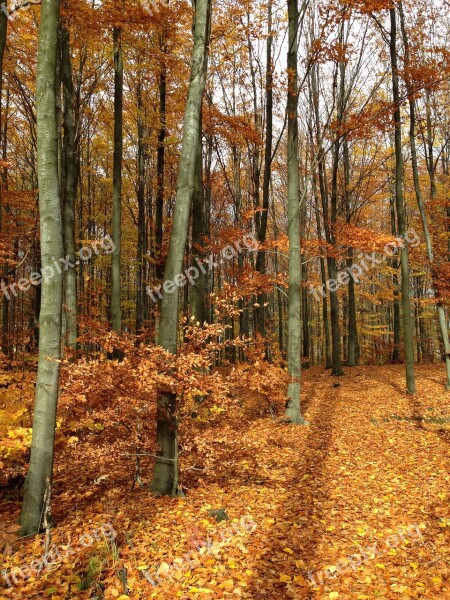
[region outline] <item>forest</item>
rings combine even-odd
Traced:
[[[244,598],[252,599],[371,600],[450,597],[450,2],[441,0],[114,0],[3,0],[0,13],[0,600],[113,600]]]

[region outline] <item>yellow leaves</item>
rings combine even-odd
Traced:
[[[162,562],[159,567],[157,571],[157,575],[160,576],[167,576],[171,568],[169,564],[165,562]]]
[[[293,582],[302,587],[306,587],[309,585],[306,579],[301,575],[295,575],[293,580],[295,581]]]
[[[329,593],[329,600],[337,600],[339,597],[339,592],[335,591],[333,591]]]
[[[292,549],[287,547],[283,549],[284,552],[290,555],[293,555],[294,553]]]
[[[375,566],[380,569],[383,570],[387,569],[386,568],[385,565],[381,563],[377,563]]]
[[[329,573],[334,574],[337,570],[336,566],[332,565],[328,567],[326,568],[328,569],[326,569]]]
[[[190,592],[188,593],[198,593],[213,594],[214,592],[214,591],[208,588],[202,588],[194,587],[190,587],[188,591]]]
[[[286,583],[291,582],[291,578],[292,579],[290,575],[284,574],[283,573],[279,575],[279,581],[283,583]]]
[[[404,585],[400,585],[395,583],[390,586],[393,592],[394,591],[396,593],[403,594],[409,590],[408,586]]]
[[[222,588],[225,590],[226,590],[230,591],[234,589],[234,583],[233,579],[230,579],[225,581],[219,586]]]
[[[76,445],[78,443],[79,439],[78,437],[74,436],[70,436],[68,440],[67,439],[67,444],[70,445]]]

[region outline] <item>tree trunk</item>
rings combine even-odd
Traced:
[[[114,147],[112,217],[112,236],[114,247],[111,265],[111,321],[112,329],[116,334],[121,335],[122,331],[121,288],[121,205],[122,183],[123,137],[123,68],[122,45],[122,32],[120,28],[115,27],[113,31],[114,59]],[[120,358],[120,353],[115,351],[115,358]]]
[[[395,139],[395,192],[398,227],[398,233],[403,240],[407,231],[406,216],[403,189],[403,166],[401,112],[400,106],[399,83],[397,52],[397,29],[395,8],[390,8],[391,31],[390,36],[390,49],[392,73],[392,80],[393,100],[395,107],[394,115]],[[416,390],[415,383],[413,328],[413,322],[411,308],[410,289],[409,252],[406,240],[401,251],[401,300],[403,313],[406,371],[406,384],[408,393],[414,394]]]
[[[20,520],[22,536],[29,536],[38,532],[42,526],[43,514],[45,492],[52,479],[55,425],[58,394],[61,350],[61,319],[63,275],[53,262],[62,259],[63,251],[61,211],[58,175],[58,136],[56,100],[56,71],[59,6],[59,0],[43,0],[40,24],[36,84],[38,168],[42,280],[42,294],[40,318],[40,338],[38,368],[33,423],[30,465],[26,479],[25,492]]]
[[[156,196],[155,223],[155,231],[156,253],[157,260],[156,273],[158,280],[162,280],[164,273],[164,268],[162,260],[163,238],[163,222],[164,200],[165,174],[165,149],[166,127],[166,105],[167,69],[165,55],[160,68],[159,81],[159,124],[157,154],[157,173]],[[166,42],[166,32],[165,29],[160,39],[160,48],[163,54],[167,53]]]
[[[273,128],[273,67],[272,48],[273,44],[272,19],[272,0],[269,0],[267,5],[268,17],[268,32],[266,46],[266,121],[265,144],[264,165],[262,199],[262,212],[256,216],[258,241],[261,245],[265,244],[267,233],[270,193],[271,170],[272,162]],[[264,292],[260,292],[257,297],[256,318],[256,331],[263,339],[266,335],[265,326],[266,307],[265,309],[266,295]],[[266,252],[263,250],[258,250],[256,264],[256,271],[263,276],[266,272]]]
[[[75,234],[75,207],[77,183],[77,177],[75,159],[75,128],[73,106],[73,87],[70,42],[70,35],[67,28],[63,27],[61,31],[61,38],[62,60],[61,71],[64,103],[63,116],[64,131],[63,150],[64,178],[63,189],[64,252],[73,266],[65,271],[65,301],[66,345],[74,350],[77,346],[77,284]]]
[[[301,411],[300,387],[301,369],[301,275],[299,174],[298,141],[298,39],[297,41],[299,19],[298,0],[288,0],[289,42],[287,62],[289,79],[288,86],[288,98],[287,102],[288,122],[288,226],[289,248],[289,276],[288,341],[287,345],[288,369],[290,380],[287,392],[286,415],[290,422],[297,424],[305,424]]]
[[[141,80],[137,85],[137,112],[138,149],[137,166],[138,173],[137,190],[138,216],[137,228],[138,232],[137,247],[136,303],[136,334],[140,335],[142,331],[144,319],[145,289],[144,283],[145,275],[145,268],[144,257],[147,251],[147,235],[145,201],[145,174],[146,152],[145,141],[144,108],[142,100]]]
[[[205,209],[205,198],[203,182],[203,163],[202,146],[201,123],[202,119],[200,116],[200,132],[196,157],[196,166],[195,181],[192,208],[192,253],[193,261],[192,268],[197,270],[199,274],[194,285],[191,288],[191,305],[192,315],[201,326],[207,321],[207,281],[208,273],[203,273],[196,262],[195,258],[203,259],[205,255],[203,248],[205,243],[205,238],[207,234],[206,227],[207,216]]]
[[[410,125],[410,138],[411,158],[415,193],[421,218],[422,228],[425,240],[428,260],[430,264],[432,281],[433,293],[437,299],[437,308],[438,318],[444,349],[446,368],[446,390],[450,391],[450,343],[444,306],[440,298],[440,294],[434,276],[435,260],[432,240],[428,224],[424,201],[420,185],[416,143],[415,139],[416,133],[416,107],[411,85],[409,79],[409,75],[406,75],[406,82],[409,99]],[[400,1],[399,6],[399,10],[402,34],[405,50],[405,67],[410,67],[409,43],[405,23],[402,3]],[[430,170],[430,180],[431,194],[432,200],[435,196],[436,192],[433,163],[434,163],[432,144],[430,142],[429,152]],[[427,134],[431,137],[430,126]]]
[[[173,354],[177,352],[178,316],[178,289],[175,281],[181,272],[189,225],[191,207],[194,190],[198,143],[201,134],[200,127],[201,109],[206,77],[211,10],[211,0],[196,0],[195,9],[194,44],[191,66],[191,73],[185,113],[181,155],[180,159],[176,199],[169,247],[164,276],[164,294],[161,303],[161,313],[158,343],[165,349]],[[176,396],[172,394],[162,394],[158,400],[157,415],[157,438],[159,449],[157,455],[153,477],[150,489],[157,494],[168,495],[176,495],[178,490],[178,426],[176,410]]]
[[[6,47],[8,18],[6,12],[0,10],[0,138],[4,130],[6,133],[6,126],[3,130],[2,98],[3,94],[3,66],[4,52]],[[9,345],[8,341],[9,329],[9,301],[5,294],[2,294],[2,337],[1,344],[3,353],[9,357]],[[0,231],[2,230],[3,222],[3,196],[4,188],[2,178],[0,181]],[[2,139],[0,142],[0,146],[2,149],[6,147],[6,140]],[[3,274],[8,273],[6,264],[3,269]],[[5,279],[3,279],[6,285],[9,282]]]

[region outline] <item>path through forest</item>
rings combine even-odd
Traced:
[[[442,391],[441,367],[418,367],[419,394],[411,399],[403,393],[403,367],[357,367],[338,380],[319,368],[304,372],[303,395],[309,427],[297,427],[286,424],[283,415],[272,417],[258,396],[238,389],[226,411],[205,419],[193,419],[194,432],[188,440],[181,439],[182,480],[186,499],[155,498],[140,488],[131,493],[132,459],[123,456],[127,447],[126,429],[117,427],[114,442],[103,432],[93,432],[76,445],[61,445],[57,453],[54,510],[58,526],[53,532],[52,545],[60,550],[50,570],[44,567],[39,577],[11,580],[12,565],[23,567],[43,555],[43,540],[18,541],[14,533],[19,504],[16,499],[2,499],[1,559],[4,578],[9,575],[12,587],[0,590],[0,598],[172,598],[339,598],[344,600],[382,598],[450,598],[449,570],[450,546],[449,480],[450,476],[448,396]],[[98,533],[106,523],[111,523],[117,536],[111,544]],[[229,519],[219,522],[207,511],[224,509]],[[143,475],[150,477],[150,463],[143,463]],[[88,465],[79,461],[89,455]]]

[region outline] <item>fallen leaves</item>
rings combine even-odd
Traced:
[[[97,400],[95,412],[90,410],[91,393],[77,409],[86,413],[84,424],[105,423],[103,429],[84,427],[82,419],[70,425],[78,442],[57,446],[54,511],[58,526],[53,532],[53,542],[62,547],[71,543],[73,552],[57,568],[0,591],[0,598],[88,598],[102,586],[104,599],[212,598],[358,600],[448,597],[450,531],[448,510],[450,471],[445,425],[423,422],[419,428],[403,418],[383,421],[384,415],[408,415],[410,400],[392,388],[404,375],[399,367],[356,368],[337,388],[330,388],[330,377],[317,368],[304,373],[303,392],[310,427],[294,428],[269,413],[267,399],[244,385],[234,387],[226,411],[183,423],[181,433],[181,478],[188,495],[185,500],[152,497],[145,489],[130,493],[131,462],[119,459],[130,443],[126,427],[112,428],[109,420],[113,407]],[[16,544],[14,521],[20,505],[8,501],[2,507],[8,517],[0,527],[2,568],[19,567],[43,555],[42,539]],[[445,396],[430,378],[430,367],[419,367],[419,393],[414,400],[418,412],[427,408],[430,394],[435,397],[434,410],[445,414]],[[100,524],[110,520],[118,534],[114,544],[105,544],[100,534],[89,549],[76,542],[88,531],[100,531]],[[126,423],[135,417],[131,401],[116,408]],[[230,520],[219,523],[208,514],[224,506]],[[150,478],[151,461],[145,461],[142,475]],[[120,569],[126,569],[127,591],[118,575]],[[97,570],[89,576],[93,564]]]

